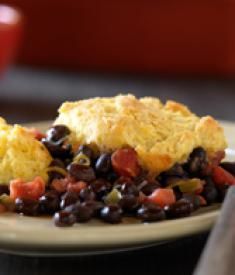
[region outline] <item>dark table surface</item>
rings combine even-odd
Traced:
[[[71,74],[59,72],[55,73],[24,68],[16,68],[9,71],[0,82],[0,115],[6,118],[9,122],[18,123],[52,119],[56,116],[56,111],[61,102],[65,100],[74,100],[80,98],[85,98],[98,95],[103,96],[114,95],[118,93],[132,92],[139,96],[156,96],[164,100],[168,98],[180,101],[190,106],[192,110],[201,115],[210,114],[220,119],[235,120],[234,106],[235,98],[235,80],[193,79],[164,79],[152,76],[121,76],[98,74]],[[42,275],[54,274],[58,275],[81,274],[131,274],[188,275],[192,273],[208,236],[208,232],[177,240],[167,244],[141,250],[115,254],[93,256],[58,258],[49,258],[14,256],[0,253],[0,274],[19,275]]]

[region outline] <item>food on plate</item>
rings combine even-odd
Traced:
[[[121,95],[116,97],[106,98],[96,98],[74,102],[66,102],[59,108],[59,114],[54,123],[45,134],[35,129],[28,129],[18,126],[8,126],[4,120],[0,120],[0,148],[4,153],[0,165],[5,165],[4,157],[10,155],[7,159],[11,168],[10,174],[6,168],[0,171],[0,178],[4,179],[5,185],[0,185],[0,201],[1,211],[14,211],[28,216],[53,215],[55,226],[70,226],[76,223],[86,222],[93,218],[97,218],[105,222],[115,224],[121,222],[124,217],[134,217],[144,222],[149,222],[186,217],[199,208],[223,200],[229,186],[235,184],[235,163],[222,162],[225,155],[224,151],[227,145],[223,130],[217,121],[209,116],[200,118],[194,114],[185,106],[177,102],[169,101],[164,105],[157,98],[144,98],[138,99],[132,95]],[[19,163],[17,167],[12,163]]]
[[[43,177],[41,178],[46,181],[48,177],[47,174],[47,169],[52,159],[51,155],[42,143],[35,139],[31,133],[27,129],[22,127],[18,125],[10,125],[6,123],[4,119],[0,118],[0,184],[8,184],[11,180],[19,178],[26,181],[31,181],[37,176]]]
[[[71,131],[69,141],[75,149],[82,144],[88,144],[92,148],[101,152],[112,152],[119,148],[128,147],[134,149],[138,156],[138,161],[143,168],[154,174],[157,174],[170,168],[176,163],[181,163],[186,161],[190,153],[197,147],[202,147],[207,153],[208,157],[213,157],[218,152],[224,150],[227,146],[224,135],[223,130],[216,120],[209,116],[200,118],[194,114],[185,106],[177,102],[169,101],[164,105],[157,98],[144,98],[138,99],[132,95],[119,96],[108,98],[96,98],[74,102],[66,102],[59,108],[59,115],[54,124],[62,124],[67,126]]]

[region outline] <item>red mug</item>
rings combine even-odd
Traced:
[[[0,5],[0,73],[2,73],[12,62],[13,61],[16,54],[17,49],[19,45],[20,39],[22,32],[22,16],[20,12],[16,9],[5,5]]]

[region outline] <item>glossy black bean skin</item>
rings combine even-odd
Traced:
[[[5,194],[9,195],[10,193],[9,186],[5,184],[0,184],[0,195]]]
[[[200,174],[207,164],[207,157],[206,152],[203,148],[199,147],[197,149],[196,147],[190,155],[185,167],[190,175],[195,176],[200,176]]]
[[[45,213],[52,214],[59,210],[60,204],[60,200],[59,195],[56,191],[52,190],[48,191],[47,191],[44,195],[39,198],[39,203],[40,211],[41,213]]]
[[[157,181],[153,182],[149,182],[148,180],[145,180],[141,182],[138,186],[139,191],[143,192],[146,196],[147,196],[153,193],[153,191],[155,191],[158,187],[159,189],[160,185]]]
[[[118,178],[119,176],[113,171],[108,172],[106,175],[104,175],[107,180],[107,181],[111,182],[115,182]]]
[[[180,200],[182,197],[182,192],[180,190],[179,186],[175,186],[171,189],[173,189],[176,199],[176,200]]]
[[[79,194],[75,192],[67,191],[66,193],[62,195],[60,203],[60,208],[63,209],[68,206],[74,204],[79,201]]]
[[[55,143],[51,141],[46,140],[48,139],[43,138],[41,141],[48,150],[52,156],[53,158],[66,159],[71,159],[73,156],[70,144],[64,145],[59,143]]]
[[[70,134],[70,131],[67,126],[63,125],[56,125],[52,127],[46,132],[46,136],[47,140],[51,141],[56,142],[60,140]]]
[[[235,162],[224,162],[220,163],[220,166],[225,169],[225,170],[229,172],[235,176]]]
[[[85,145],[81,145],[78,149],[78,150],[75,155],[79,154],[80,153],[84,154],[85,155],[90,159],[92,159],[96,156],[95,155],[93,151],[89,146]]]
[[[205,184],[203,190],[201,194],[205,199],[209,205],[210,204],[216,202],[218,198],[218,192],[215,186],[209,184]]]
[[[177,177],[183,177],[185,176],[185,172],[182,166],[183,165],[181,165],[177,163],[173,166],[173,167],[166,171],[160,174],[164,177],[170,177],[174,176]]]
[[[108,172],[109,170],[110,172],[111,166],[111,154],[107,153],[103,153],[105,154],[101,154],[97,160],[95,166],[96,171],[101,174],[104,174]]]
[[[155,204],[151,203],[145,203],[138,209],[137,213],[137,217],[146,222],[160,221],[166,219],[166,216],[164,210],[160,207]]]
[[[90,182],[94,180],[95,180],[96,176],[94,171],[92,167],[85,167],[75,163],[71,163],[68,167],[67,169],[71,177],[72,176],[75,180],[80,181]]]
[[[66,169],[64,162],[62,160],[58,159],[57,159],[56,158],[52,160],[50,164],[50,167],[55,167],[53,166],[57,167],[61,167],[60,168]]]
[[[93,212],[92,216],[95,217],[100,217],[100,212],[103,207],[104,207],[104,203],[103,203],[99,201],[87,201],[83,203],[85,205],[93,210]]]
[[[135,196],[139,196],[139,192],[138,188],[135,184],[130,182],[131,183],[125,183],[120,185],[119,190],[121,193],[127,195],[125,194],[130,194]]]
[[[39,205],[38,201],[29,199],[25,199],[17,198],[15,200],[15,212],[25,214],[23,215],[32,216],[37,216],[39,213]]]
[[[127,195],[123,195],[119,202],[120,207],[125,211],[132,211],[134,210],[139,206],[139,202],[138,197],[135,196],[131,194],[125,194]]]
[[[74,214],[70,212],[65,210],[61,210],[61,211],[55,213],[54,216],[54,224],[59,227],[67,227],[71,226],[76,222],[76,218]]]
[[[102,179],[97,179],[90,184],[89,188],[93,190],[97,197],[101,199],[102,198],[108,193],[110,192],[112,187],[111,183],[106,180],[101,178]]]
[[[76,218],[76,222],[83,223],[88,221],[94,216],[95,210],[94,206],[91,206],[85,202],[83,203],[77,203],[73,205],[71,205],[65,208],[65,210],[74,214]]]
[[[93,190],[92,190],[88,188],[85,188],[81,190],[79,194],[79,199],[80,197],[81,201],[92,201],[96,199],[96,195]]]
[[[173,204],[165,207],[164,209],[168,218],[180,218],[189,216],[191,214],[193,207],[189,201],[184,199],[180,199],[182,200],[177,201]]]
[[[120,207],[116,205],[108,205],[110,206],[105,206],[105,207],[101,209],[100,216],[102,220],[108,223],[117,224],[115,223],[120,223],[122,219],[122,211]]]

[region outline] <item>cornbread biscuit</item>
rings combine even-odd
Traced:
[[[21,178],[23,180],[28,181],[32,180],[36,176],[41,176],[45,180],[47,180],[47,174],[46,170],[51,161],[51,157],[49,153],[45,147],[38,141],[24,128],[18,125],[11,126],[6,123],[4,119],[0,118],[0,183],[8,184],[10,180],[17,178]]]
[[[69,127],[72,132],[70,136],[70,141],[74,147],[83,144],[91,145],[101,151],[112,151],[116,149],[128,146],[134,148],[138,155],[140,163],[143,167],[152,173],[157,174],[168,169],[177,162],[180,163],[186,161],[193,149],[199,146],[203,147],[212,157],[217,152],[225,149],[227,145],[222,127],[211,116],[206,116],[201,118],[192,113],[187,107],[179,103],[172,101],[167,101],[164,106],[158,98],[145,97],[138,99],[132,95],[119,95],[119,96],[108,98],[96,98],[74,102],[67,102],[63,103],[59,110],[59,115],[54,124],[63,124]]]

